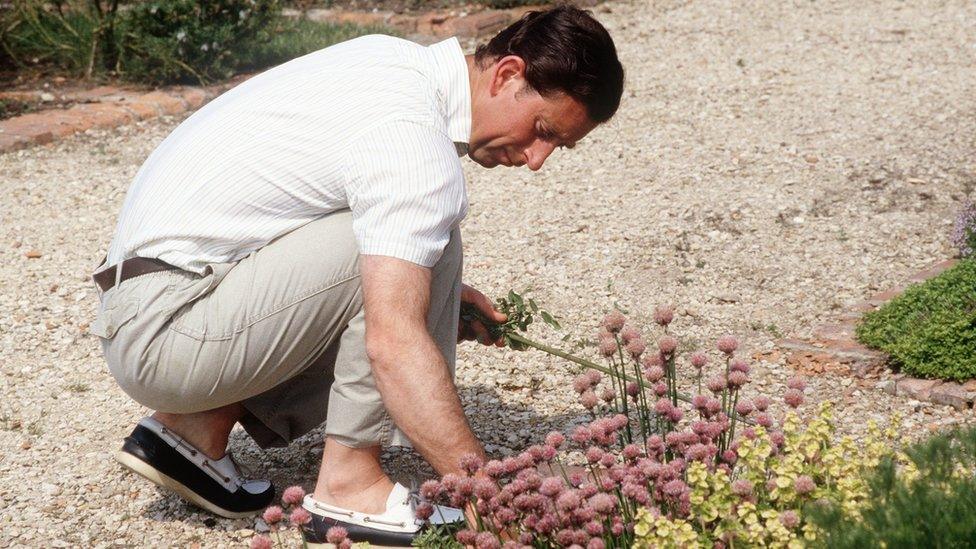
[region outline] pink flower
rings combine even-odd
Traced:
[[[637,382],[628,382],[625,388],[626,394],[631,397],[638,397],[640,390],[640,388]]]
[[[676,423],[680,422],[683,417],[683,411],[680,407],[673,406],[669,411],[668,416],[669,422]]]
[[[814,491],[816,488],[816,484],[810,476],[806,475],[802,475],[797,477],[794,483],[794,488],[799,495],[804,495]]]
[[[612,388],[608,387],[604,387],[602,391],[600,396],[602,400],[603,400],[607,403],[613,402],[615,398],[616,394]]]
[[[595,520],[591,520],[584,525],[584,529],[589,535],[594,536],[598,536],[602,534],[604,530],[602,523]]]
[[[678,343],[677,339],[671,336],[664,336],[658,341],[658,345],[660,352],[664,355],[669,355],[677,349]]]
[[[579,444],[584,444],[590,441],[593,435],[592,431],[589,427],[585,425],[581,425],[576,428],[573,432],[571,437],[573,441]]]
[[[587,449],[585,456],[588,462],[594,464],[598,463],[603,457],[605,452],[600,448],[596,446],[592,446]]]
[[[673,321],[674,313],[674,307],[667,305],[663,306],[659,306],[655,309],[653,317],[655,322],[663,327],[668,326]]]
[[[753,405],[748,401],[744,400],[737,403],[735,407],[735,412],[739,415],[744,417],[749,415],[753,410]]]
[[[609,452],[604,454],[600,460],[600,465],[604,467],[608,468],[612,466],[616,463],[616,458],[614,454]]]
[[[585,374],[588,378],[591,386],[595,386],[599,384],[602,378],[600,372],[593,370],[588,370]]]
[[[716,375],[708,380],[706,384],[707,388],[714,393],[718,394],[724,391],[727,387],[727,382],[724,375]]]
[[[653,391],[656,396],[661,397],[668,393],[668,389],[666,384],[662,380],[654,385]]]
[[[699,370],[703,368],[707,364],[708,360],[707,356],[702,352],[699,351],[692,354],[690,359],[692,366]]]
[[[570,489],[565,491],[557,497],[555,504],[558,509],[565,512],[571,511],[579,507],[581,503],[579,495],[577,494],[575,490]]]
[[[433,505],[428,502],[424,501],[417,504],[415,508],[415,514],[418,519],[422,520],[426,520],[432,516],[434,511]]]
[[[348,534],[346,529],[342,527],[338,526],[333,526],[327,530],[326,535],[327,542],[337,545],[347,539]]]
[[[596,407],[599,403],[599,399],[593,391],[588,389],[581,394],[579,400],[581,405],[586,409],[591,410]]]
[[[478,549],[501,549],[501,544],[494,534],[487,532],[481,532],[476,535],[474,545]]]
[[[302,507],[297,507],[290,513],[289,520],[292,525],[299,526],[305,525],[310,522],[312,518],[309,512]]]
[[[586,545],[586,549],[605,549],[606,545],[603,539],[598,537],[592,537]],[[602,524],[601,527],[602,530]]]
[[[588,375],[584,374],[581,374],[574,379],[573,384],[574,390],[578,393],[582,393],[591,388],[592,384]]]
[[[617,504],[617,499],[612,495],[605,493],[597,493],[588,500],[588,505],[596,512],[603,515],[607,515],[613,512]]]
[[[787,387],[790,389],[794,389],[799,391],[803,391],[806,387],[806,380],[799,376],[794,376],[787,381]]]
[[[620,335],[622,341],[625,345],[632,341],[636,339],[641,338],[641,334],[637,329],[630,326],[626,326],[621,330]]]
[[[754,398],[752,402],[756,410],[762,412],[766,411],[771,403],[769,398],[765,396],[759,396]]]
[[[743,498],[747,497],[751,495],[753,490],[753,485],[749,480],[743,479],[739,479],[734,481],[732,485],[732,492],[736,495]]]
[[[493,478],[497,478],[505,473],[505,468],[502,462],[498,460],[489,460],[485,465],[482,471],[489,476]],[[427,499],[433,499],[432,497]]]
[[[603,327],[607,329],[611,333],[617,333],[622,329],[626,321],[626,319],[620,311],[614,310],[603,319]]]
[[[495,481],[489,478],[480,477],[475,480],[473,493],[481,500],[488,500],[495,496],[499,491],[498,486]]]
[[[543,448],[542,458],[545,462],[549,462],[553,460],[557,455],[557,451],[555,447],[546,444]]]
[[[774,431],[769,434],[770,441],[778,448],[781,448],[785,443],[785,434],[781,431]]]
[[[707,407],[707,403],[709,398],[705,395],[695,395],[692,399],[691,403],[694,408],[700,411],[704,411]]]
[[[664,485],[663,492],[669,497],[676,499],[681,497],[688,489],[686,484],[681,480],[676,479],[670,481]]]
[[[747,374],[750,372],[750,368],[749,364],[745,361],[740,359],[731,359],[729,367],[731,371],[738,371]]]
[[[660,367],[663,363],[661,359],[659,354],[645,354],[641,360],[641,364],[645,369],[655,367],[655,366]]]
[[[728,378],[728,383],[731,388],[739,388],[745,385],[749,380],[747,375],[741,371],[730,371]]]
[[[565,441],[565,437],[562,433],[554,431],[548,434],[545,440],[546,445],[551,446],[555,448],[559,448]]]
[[[768,414],[764,413],[760,413],[755,416],[755,420],[757,424],[764,427],[768,429],[768,428],[772,427],[773,423],[771,419]]]
[[[268,536],[262,535],[257,535],[251,539],[250,545],[251,549],[272,549],[273,545],[272,540]]]
[[[563,490],[565,485],[562,479],[557,477],[549,477],[543,480],[539,488],[539,493],[550,498],[558,496]]]
[[[671,411],[672,405],[670,401],[665,398],[661,398],[656,402],[654,406],[654,410],[657,414],[662,416],[666,415]]]
[[[644,352],[646,348],[646,344],[641,336],[636,338],[632,339],[626,344],[625,349],[634,359],[638,359]]]
[[[643,370],[646,379],[651,383],[655,383],[659,381],[664,378],[665,373],[663,369],[659,366],[651,366],[653,367],[648,367]]]
[[[738,342],[735,337],[730,335],[720,337],[717,341],[717,346],[718,350],[727,355],[732,355],[738,347]]]
[[[458,531],[455,535],[456,540],[461,544],[465,546],[469,546],[474,545],[477,532],[469,529],[463,529]]]
[[[623,448],[622,453],[624,459],[630,461],[635,459],[642,454],[642,450],[638,445],[634,444],[629,444]]]
[[[301,486],[292,486],[285,489],[282,496],[282,502],[286,505],[300,505],[303,501],[305,496],[305,492]]]
[[[779,518],[780,522],[788,529],[793,529],[799,526],[800,520],[799,516],[795,511],[791,510],[787,510],[782,513]]]
[[[469,453],[462,456],[459,461],[460,468],[470,475],[475,474],[484,464],[482,459],[478,456],[472,453]]]
[[[283,517],[283,509],[279,506],[269,506],[264,512],[262,516],[263,520],[269,525],[273,525],[281,521]]]
[[[795,389],[788,389],[784,395],[784,400],[786,404],[792,408],[797,408],[803,403],[804,399],[803,393],[799,390]]]
[[[617,354],[618,347],[616,341],[609,339],[604,339],[600,341],[598,346],[600,354],[605,357],[612,357]]]
[[[730,449],[722,452],[722,460],[726,463],[731,464],[735,464],[738,458],[737,453],[734,449]]]

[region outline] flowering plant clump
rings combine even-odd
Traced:
[[[952,246],[958,250],[960,257],[965,258],[973,256],[976,252],[976,203],[970,202],[965,205],[956,218],[951,236]]]
[[[661,306],[653,316],[663,333],[653,345],[619,311],[606,316],[597,338],[603,365],[550,348],[509,330],[505,340],[547,351],[589,368],[572,383],[581,404],[592,414],[592,421],[565,434],[554,432],[516,456],[484,463],[470,456],[460,463],[462,472],[424,483],[420,495],[427,500],[473,509],[474,521],[455,535],[457,542],[482,549],[525,547],[679,547],[751,545],[788,547],[816,537],[818,531],[803,519],[802,507],[815,499],[834,502],[854,511],[867,493],[860,473],[880,460],[897,431],[893,428],[883,433],[874,425],[867,444],[859,448],[849,437],[834,444],[829,405],[821,406],[820,415],[804,426],[798,415],[790,411],[779,425],[770,411],[771,400],[764,396],[746,398],[742,390],[749,382],[750,364],[734,355],[739,342],[729,335],[717,340],[718,361],[699,350],[688,357],[700,393],[690,398],[677,392],[678,341],[669,331],[674,309]],[[782,400],[793,409],[803,404],[805,381],[791,378]],[[585,468],[571,473],[560,454],[577,450]],[[511,324],[522,312],[517,305],[506,310]],[[717,362],[716,371],[705,371],[709,362]],[[707,392],[700,394],[704,379]]]
[[[309,512],[301,506],[306,492],[299,486],[290,486],[283,492],[281,500],[282,506],[274,505],[270,506],[262,513],[262,520],[266,523],[278,546],[284,547],[281,533],[293,527],[300,530],[303,526],[311,522],[312,518]],[[346,530],[340,527],[332,527],[327,532],[327,539],[338,549],[350,549],[353,545],[348,538]],[[267,535],[259,534],[251,539],[250,545],[251,549],[271,549],[275,544],[271,537]]]

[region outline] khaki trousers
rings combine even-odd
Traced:
[[[241,402],[248,412],[241,424],[261,447],[282,446],[325,422],[327,434],[347,446],[410,445],[384,409],[365,351],[365,327],[357,248],[350,211],[341,209],[280,237],[237,263],[209,265],[205,276],[180,270],[163,271],[129,279],[101,295],[101,308],[90,330],[100,338],[110,372],[128,395],[147,408],[170,413],[192,413]],[[463,249],[457,228],[438,263],[434,265],[427,327],[454,375]]]

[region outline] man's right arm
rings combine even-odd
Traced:
[[[467,453],[484,458],[484,450],[469,426],[445,360],[426,328],[430,294],[431,270],[411,262],[387,256],[364,255],[360,258],[366,326],[366,350],[371,364],[372,372],[386,408],[397,425],[411,441],[418,452],[441,474],[457,471],[459,458]]]

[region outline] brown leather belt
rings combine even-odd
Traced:
[[[144,258],[137,257],[124,260],[121,264],[121,272],[120,283],[135,277],[155,272],[166,270],[177,269],[177,268],[158,259],[152,258]],[[108,269],[94,275],[93,279],[103,292],[107,291],[115,285],[117,266],[113,266]]]

